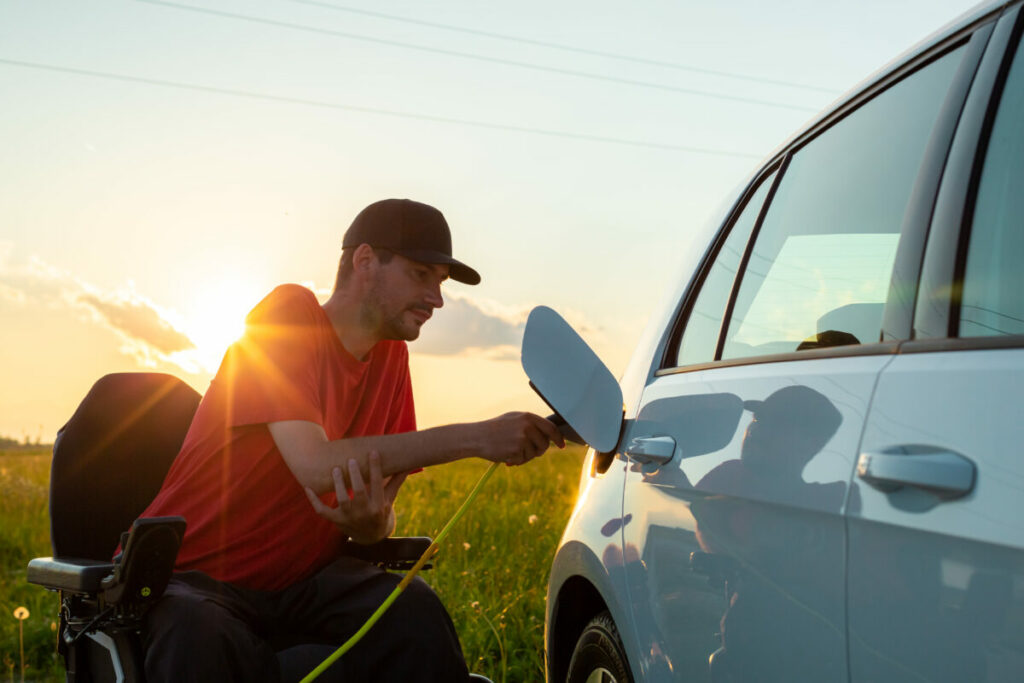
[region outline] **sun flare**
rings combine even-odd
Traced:
[[[235,277],[226,276],[220,279],[204,281],[198,288],[193,307],[187,315],[187,331],[196,348],[194,357],[195,361],[204,370],[211,373],[215,372],[227,348],[243,334],[245,329],[244,321],[247,314],[264,293],[255,282]]]

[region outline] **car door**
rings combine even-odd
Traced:
[[[711,251],[697,284],[685,298],[660,369],[644,390],[635,419],[628,421],[620,445],[628,460],[624,491],[621,559],[641,661],[631,663],[643,680],[718,681],[847,681],[844,505],[875,381],[898,347],[897,340],[880,341],[904,287],[901,278],[920,254],[921,234],[937,183],[959,109],[981,52],[963,35],[910,60],[808,133],[759,174]]]
[[[914,324],[915,337],[881,374],[866,425],[849,511],[849,628],[851,681],[895,681],[974,682],[1024,680],[1024,399],[1024,271],[1024,57],[1019,6],[999,23],[979,71],[954,142],[938,201],[924,265]]]

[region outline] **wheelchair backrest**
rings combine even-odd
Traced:
[[[117,546],[121,532],[126,531],[158,492],[171,463],[180,449],[201,397],[189,386],[173,376],[157,373],[117,373],[104,376],[95,383],[66,425],[59,431],[54,447],[51,469],[50,498],[51,539],[54,557],[109,560]]]

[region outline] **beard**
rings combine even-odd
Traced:
[[[384,295],[384,288],[379,275],[362,301],[360,309],[360,323],[365,329],[374,330],[381,339],[388,339],[410,341],[417,339],[420,333],[420,326],[404,322],[404,316],[407,311],[419,308],[427,308],[422,305],[413,305],[404,307],[394,313],[394,306],[389,306]]]

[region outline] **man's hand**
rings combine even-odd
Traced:
[[[510,466],[523,464],[544,453],[553,441],[560,449],[565,447],[564,438],[553,423],[546,419],[528,412],[510,412],[493,419],[478,423],[483,430],[482,439],[482,457],[493,462],[502,462]]]
[[[388,536],[394,530],[395,522],[393,504],[398,491],[408,473],[394,474],[385,484],[383,480],[379,453],[372,451],[369,455],[370,482],[368,488],[362,477],[356,460],[350,460],[348,464],[348,475],[352,484],[351,497],[347,491],[341,468],[335,467],[332,471],[338,506],[333,509],[324,504],[311,488],[305,487],[306,494],[316,513],[333,523],[356,543],[365,544],[374,543]]]

